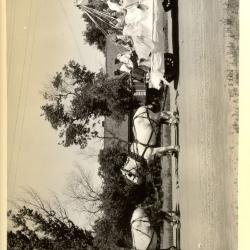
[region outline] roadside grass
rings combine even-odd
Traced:
[[[226,75],[227,87],[230,101],[230,105],[232,110],[231,117],[232,122],[231,125],[232,130],[232,134],[239,134],[239,105],[238,107],[239,101],[239,0],[229,0],[225,5],[225,16],[224,20],[225,30],[225,39],[226,43],[225,45],[226,67]]]

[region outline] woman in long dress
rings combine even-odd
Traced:
[[[147,14],[147,7],[142,4],[138,3],[141,1],[129,0],[123,1],[123,4],[121,5],[117,3],[112,2],[109,0],[107,2],[107,3],[110,9],[117,12],[122,13],[125,15],[125,23],[128,24],[129,24],[141,21]]]
[[[126,9],[125,22],[126,24],[130,24],[140,22],[145,18],[146,18],[148,14],[147,7],[142,7],[142,5],[138,4],[133,4],[128,7],[124,8]]]
[[[143,59],[144,61],[149,59],[151,54],[158,49],[159,45],[157,42],[152,39],[152,24],[150,10],[153,0],[143,0],[141,1],[127,0],[123,2],[123,6],[126,7],[127,12],[125,17],[125,21],[126,25],[124,27],[123,31],[123,35],[130,36],[132,39],[134,47],[139,59]]]
[[[133,23],[125,25],[123,30],[123,34],[125,37],[127,36],[132,38],[134,48],[137,54],[139,59],[141,59],[148,60],[151,54],[152,53],[157,49],[158,45],[158,44],[153,41],[149,32],[147,32],[147,27],[145,27],[139,22],[135,23]]]

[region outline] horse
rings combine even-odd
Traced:
[[[152,225],[147,214],[146,215],[146,210],[142,207],[137,207],[134,211],[130,222],[131,228],[132,237],[133,245],[133,250],[154,250],[159,249],[158,246],[158,240],[159,236]],[[163,219],[167,220],[172,226],[177,225],[177,227],[180,225],[179,220],[179,216],[175,213],[177,212],[164,212],[165,217]],[[164,250],[176,250],[176,246],[172,246]]]
[[[175,112],[154,110],[154,106],[150,104],[138,108],[133,117],[133,127],[134,141],[130,147],[130,151],[128,155],[127,160],[122,169],[122,172],[125,177],[131,181],[136,184],[141,184],[143,181],[143,177],[140,171],[141,168],[143,173],[143,168],[147,167],[148,163],[156,156],[162,156],[168,154],[174,153],[178,153],[179,149],[179,146],[175,145],[157,147],[157,137],[160,127],[160,123],[165,123],[169,125],[177,124],[179,121],[178,114]]]

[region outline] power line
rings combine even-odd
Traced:
[[[76,38],[71,24],[67,13],[64,6],[63,5],[61,0],[58,0],[59,4],[60,5],[62,10],[63,10],[64,16],[66,17],[66,21],[68,25],[70,30],[73,37],[74,42],[77,48],[80,58],[83,64],[83,60],[84,61],[82,56],[80,47],[79,46],[78,42]]]
[[[19,143],[18,153],[17,158],[17,162],[19,162],[21,149],[22,148],[23,138],[23,127],[25,119],[25,115],[27,106],[28,98],[29,97],[28,94],[30,83],[30,75],[31,67],[33,59],[34,49],[36,34],[37,29],[36,28],[37,26],[38,12],[40,9],[40,7],[37,7],[36,10],[35,17],[35,21],[31,23],[34,23],[33,32],[33,36],[31,42],[31,53],[29,65],[28,70],[28,77],[24,95],[24,109],[22,118],[20,131],[21,133]],[[17,165],[13,181],[13,189],[12,187],[13,193],[15,192],[16,184],[16,179],[19,165]],[[41,6],[41,3],[40,4]]]
[[[17,126],[19,117],[21,102],[21,97],[23,90],[24,86],[23,81],[24,83],[24,71],[25,69],[27,56],[28,44],[30,33],[30,29],[28,29],[28,33],[26,37],[25,44],[25,48],[24,59],[22,67],[22,71],[21,75],[19,92],[18,94],[17,113],[16,118],[14,124],[14,130],[12,142],[11,149],[12,149],[10,158],[9,175],[10,177],[12,168],[15,148],[15,146],[14,148],[17,131]],[[31,23],[32,4],[32,0],[30,2],[30,4],[28,18],[28,23]]]
[[[13,9],[12,7],[11,22],[9,30],[11,31],[9,38],[10,41],[8,41],[7,46],[7,51],[8,55],[7,60],[7,81],[9,80],[10,72],[10,68],[12,61],[12,57],[13,49],[10,50],[9,48],[13,48],[13,42],[15,30],[16,22],[16,10],[17,0],[15,0],[14,5]]]

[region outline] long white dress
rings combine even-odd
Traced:
[[[154,43],[150,37],[144,35],[143,33],[143,29],[142,25],[138,22],[139,23],[134,23],[126,25],[125,26],[123,30],[123,35],[132,37],[134,48],[137,54],[139,59],[143,58],[144,59],[148,59],[150,55],[150,54],[154,49],[155,46]]]
[[[133,5],[128,8],[125,8],[127,11],[125,18],[125,23],[128,24],[136,23],[141,21],[145,18],[147,17],[147,10],[143,10],[139,8],[138,7],[136,4]]]
[[[123,2],[123,6],[127,11],[125,18],[125,22],[126,24],[123,30],[123,35],[131,36],[134,44],[134,47],[139,59],[146,59],[146,60],[150,58],[150,54],[159,50],[160,45],[157,39],[153,39],[152,33],[153,17],[154,1],[158,0],[142,0],[138,1],[132,0],[127,0]],[[138,7],[138,4],[143,5],[143,8]]]
[[[131,68],[133,68],[133,63],[130,58],[131,58],[131,54],[132,53],[128,52],[123,54],[119,54],[118,53],[117,58],[120,62],[125,64],[129,66]]]
[[[126,64],[122,64],[119,70],[123,72],[130,73],[131,72],[131,68],[129,68]]]

